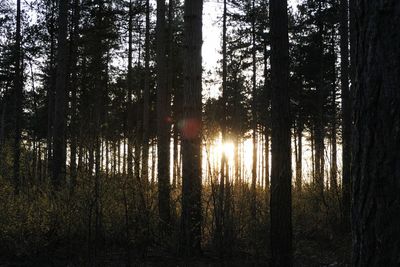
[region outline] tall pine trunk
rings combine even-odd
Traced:
[[[15,51],[15,77],[14,83],[15,89],[14,93],[15,103],[15,118],[14,141],[13,176],[14,184],[15,188],[15,192],[18,193],[20,189],[20,185],[21,181],[20,172],[21,138],[22,130],[22,115],[23,111],[22,109],[23,87],[22,61],[21,36],[21,1],[17,0],[16,28]]]
[[[65,177],[66,151],[65,135],[66,123],[66,89],[67,67],[67,38],[68,16],[68,1],[61,1],[59,6],[58,29],[58,38],[57,61],[56,87],[55,102],[54,124],[53,145],[54,153],[53,151],[52,176],[52,182],[55,189],[59,188]]]
[[[127,150],[127,174],[129,178],[133,178],[133,145],[134,141],[133,130],[133,101],[132,97],[133,93],[133,77],[132,64],[133,42],[133,4],[131,0],[129,2],[128,27],[128,58],[127,81],[127,97],[126,116],[127,120],[126,127],[126,137],[128,141]]]
[[[150,101],[150,5],[149,0],[146,0],[146,15],[145,21],[146,19],[145,40],[145,70],[143,98],[143,136],[142,140],[143,144],[142,149],[142,157],[141,161],[142,165],[141,174],[141,178],[142,184],[148,184],[148,173],[149,167],[148,169],[149,155],[149,123]]]
[[[376,1],[356,0],[356,29],[357,33],[356,80],[353,102],[354,118],[352,153],[352,189],[353,266],[399,266],[400,244],[400,182],[400,89],[400,32],[398,28],[400,24],[400,2],[396,0]]]
[[[350,182],[351,144],[351,104],[349,86],[349,76],[348,72],[349,68],[349,48],[348,50],[349,42],[349,35],[348,18],[349,20],[348,11],[348,0],[340,0],[340,42],[341,64],[340,66],[341,70],[341,86],[342,114],[342,187],[343,223],[349,231],[350,225]],[[353,78],[352,83],[355,82]]]
[[[215,221],[216,225],[215,234],[217,249],[221,257],[224,253],[224,234],[223,236],[224,229],[225,207],[225,186],[227,178],[227,174],[228,164],[226,154],[222,151],[221,157],[219,189],[217,199],[217,206],[215,216]],[[227,0],[224,0],[223,5],[223,12],[222,55],[222,107],[221,130],[221,140],[222,146],[226,140],[227,116],[227,56],[226,52],[227,48],[227,41],[226,43],[227,35]]]
[[[156,37],[156,49],[157,71],[157,154],[158,191],[158,203],[160,222],[161,228],[165,230],[165,227],[170,224],[170,118],[169,112],[170,108],[168,87],[167,83],[166,48],[165,19],[165,0],[157,0],[157,14]]]
[[[184,7],[184,80],[183,111],[182,146],[182,171],[183,175],[182,188],[182,247],[186,256],[192,256],[200,254],[201,246],[201,232],[202,210],[201,206],[202,178],[201,164],[202,104],[202,59],[201,55],[202,39],[202,19],[203,1],[185,0]]]
[[[80,9],[80,0],[74,0],[74,8],[72,22],[73,26],[72,31],[70,35],[70,60],[69,69],[71,73],[71,80],[69,84],[70,85],[71,97],[70,101],[71,103],[70,113],[71,119],[69,132],[71,141],[70,148],[70,174],[71,178],[70,187],[72,191],[75,186],[77,175],[77,166],[76,162],[77,158],[78,129],[77,114],[77,91],[78,81],[77,83],[78,75],[77,67],[78,57],[78,45],[79,31]]]
[[[272,84],[271,101],[271,120],[272,124],[271,133],[272,158],[271,181],[271,199],[270,203],[271,213],[271,236],[272,266],[277,266],[288,267],[292,266],[292,222],[291,218],[292,214],[291,203],[291,143],[289,93],[289,60],[288,37],[288,25],[287,0],[271,0],[270,5],[271,41],[271,80]]]
[[[255,13],[255,0],[252,0],[252,30],[251,28],[252,34],[252,120],[253,118],[252,127],[252,132],[253,130],[252,137],[253,141],[252,156],[252,170],[251,193],[251,214],[254,221],[256,217],[256,195],[257,173],[257,168],[258,158],[257,156],[258,152],[257,145],[258,147],[257,132],[257,104],[256,85],[256,81],[257,77],[256,74],[257,70],[256,65],[256,33],[255,24],[256,20]]]

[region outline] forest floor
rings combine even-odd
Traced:
[[[336,236],[334,239],[318,240],[311,238],[307,240],[305,239],[295,241],[294,262],[294,267],[341,267],[350,266],[351,249],[349,236]],[[144,258],[136,258],[132,257],[130,266],[147,267],[167,267],[171,266],[206,267],[231,267],[254,266],[263,266],[268,267],[269,258],[266,256],[255,257],[246,253],[236,253],[233,257],[222,260],[205,252],[203,257],[193,259],[188,261],[168,255],[156,255],[159,254],[155,251]],[[94,266],[117,267],[129,266],[126,263],[126,254],[121,251],[109,251],[101,254],[96,261],[95,265],[84,262],[77,263],[76,261],[61,254],[48,257],[39,256],[34,258],[9,259],[3,262],[0,257],[0,267],[20,267],[24,266],[57,267]]]

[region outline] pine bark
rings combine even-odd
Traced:
[[[23,78],[21,62],[22,61],[21,42],[21,1],[17,0],[16,28],[15,51],[15,76],[14,85],[15,89],[14,93],[15,103],[15,117],[14,142],[13,173],[13,179],[15,188],[15,192],[18,193],[20,189],[21,178],[20,175],[20,159],[21,153],[22,115],[23,111],[22,109],[23,87]]]
[[[156,37],[157,82],[157,152],[157,162],[158,184],[158,202],[159,208],[160,226],[163,228],[170,224],[170,220],[170,117],[169,113],[170,109],[169,97],[168,86],[167,84],[168,80],[166,64],[167,62],[166,54],[165,13],[166,13],[165,0],[157,0],[157,14]]]
[[[65,177],[66,144],[65,143],[66,115],[66,87],[67,65],[67,37],[68,15],[68,1],[61,1],[59,6],[58,29],[58,38],[57,61],[56,87],[55,102],[54,124],[53,145],[53,160],[52,167],[53,171],[52,176],[52,182],[55,189],[58,189],[62,183]]]
[[[71,80],[70,82],[71,100],[70,98],[71,104],[70,113],[71,119],[69,132],[71,141],[70,148],[70,169],[71,183],[70,186],[72,191],[76,183],[77,173],[77,166],[76,162],[77,158],[78,129],[77,114],[77,101],[78,73],[77,69],[78,55],[78,45],[79,31],[80,9],[80,0],[74,0],[74,7],[72,23],[73,25],[72,31],[70,35],[70,61],[69,68]]]
[[[287,0],[271,0],[270,4],[271,42],[271,80],[272,84],[271,101],[271,120],[272,124],[271,131],[272,160],[271,177],[271,199],[270,203],[271,215],[271,236],[272,266],[283,266],[287,267],[292,266],[292,230],[291,187],[291,141],[289,99],[289,60],[288,37],[288,25]]]
[[[340,42],[341,64],[340,66],[341,70],[341,77],[342,117],[342,187],[343,223],[349,231],[350,228],[350,195],[351,191],[350,187],[351,181],[350,182],[351,146],[351,104],[349,82],[349,14],[349,0],[340,0]],[[354,81],[352,78],[352,85]]]
[[[378,1],[357,0],[355,4],[356,10],[355,16],[357,37],[356,58],[356,81],[353,101],[354,117],[352,153],[352,196],[353,256],[353,266],[398,266],[400,262],[400,212],[400,159],[399,155],[400,147],[400,34],[398,27],[400,23],[400,2],[396,0]]]
[[[258,152],[257,145],[258,147],[257,128],[257,106],[256,85],[257,87],[256,81],[257,77],[256,58],[256,33],[255,24],[256,20],[255,13],[255,0],[252,0],[252,29],[251,27],[252,35],[252,120],[253,118],[252,127],[252,132],[253,130],[252,137],[253,141],[252,156],[252,170],[251,193],[251,214],[254,221],[256,217],[256,195],[257,173],[257,156]]]
[[[133,130],[133,101],[132,97],[133,93],[133,75],[132,64],[133,42],[133,9],[132,4],[133,6],[132,0],[129,1],[128,28],[128,58],[127,81],[127,100],[126,115],[127,121],[126,126],[126,138],[128,139],[127,156],[127,174],[129,178],[133,178],[133,145],[134,141]]]
[[[200,254],[201,244],[201,223],[202,219],[201,196],[202,187],[201,154],[202,90],[202,59],[201,55],[202,39],[202,19],[203,1],[185,0],[184,7],[184,73],[183,118],[182,139],[182,171],[183,175],[182,188],[182,247],[186,256],[192,256]]]
[[[143,136],[142,143],[143,141],[142,152],[142,158],[141,163],[142,161],[141,178],[142,182],[148,184],[148,173],[149,167],[148,169],[149,155],[149,124],[150,102],[150,5],[149,0],[146,0],[146,12],[145,19],[146,23],[145,36],[145,70],[143,98]]]

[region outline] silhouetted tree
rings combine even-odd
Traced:
[[[271,124],[271,149],[272,154],[271,177],[271,199],[270,203],[271,213],[271,236],[272,266],[292,266],[292,229],[291,186],[291,143],[289,93],[289,53],[287,1],[271,0],[270,5],[271,43]]]

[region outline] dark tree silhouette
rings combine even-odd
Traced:
[[[165,21],[165,0],[157,0],[157,21],[156,32],[157,76],[157,142],[158,146],[157,155],[158,186],[159,194],[158,202],[159,206],[159,214],[162,226],[168,225],[170,222],[170,146],[170,107],[169,100],[167,68],[166,46]]]
[[[400,190],[399,175],[400,159],[399,154],[400,146],[400,32],[397,26],[400,22],[400,2],[395,0],[383,1],[371,1],[357,0],[356,5],[356,30],[357,34],[356,81],[353,106],[354,110],[352,178],[353,202],[352,212],[353,236],[353,266],[398,266],[400,251]]]
[[[15,190],[18,193],[19,190],[21,177],[20,176],[20,168],[21,146],[21,135],[22,113],[23,83],[23,79],[21,62],[22,58],[21,43],[21,1],[17,0],[16,28],[15,43],[15,75],[14,86],[15,112],[14,114],[15,118],[14,139],[13,178],[14,182]]]
[[[202,219],[201,196],[202,189],[201,168],[201,162],[202,106],[202,59],[201,55],[202,39],[202,20],[203,0],[194,1],[190,0],[185,0],[184,7],[184,86],[183,109],[183,120],[181,132],[182,140],[182,223],[182,247],[186,256],[192,256],[200,253],[201,245],[201,223]]]
[[[66,150],[65,138],[66,120],[66,91],[67,65],[68,56],[67,43],[68,13],[68,1],[60,1],[58,23],[59,26],[58,31],[57,66],[56,83],[55,100],[54,128],[53,141],[53,162],[52,166],[53,170],[52,176],[53,186],[57,189],[59,188],[64,178],[65,172]]]
[[[287,267],[292,266],[292,241],[291,178],[291,135],[290,126],[291,126],[289,106],[289,70],[288,25],[287,1],[275,0],[271,0],[270,5],[271,41],[271,123],[272,121],[271,134],[272,163],[271,166],[271,199],[270,203],[271,215],[271,238],[272,260],[272,266],[283,266]]]

